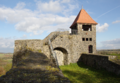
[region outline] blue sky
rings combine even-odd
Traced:
[[[120,0],[0,0],[0,52],[5,52],[5,53],[9,52],[13,53],[14,51],[14,42],[15,40],[30,39],[43,39],[51,32],[61,29],[68,30],[70,26],[81,9],[81,8],[83,4],[83,10],[84,8],[87,12],[98,24],[96,28],[96,37],[97,49],[120,49]]]

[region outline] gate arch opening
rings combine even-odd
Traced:
[[[93,46],[91,45],[89,45],[88,49],[89,47],[89,53],[93,53]]]
[[[67,50],[61,47],[57,47],[55,48],[54,49],[54,50],[56,53],[57,58],[59,65],[67,65],[68,63],[68,54]]]

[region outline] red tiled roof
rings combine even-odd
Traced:
[[[98,23],[94,21],[87,12],[83,9],[81,9],[81,10],[77,16],[73,23],[70,27],[71,28],[74,24],[79,23],[94,24],[96,24]]]

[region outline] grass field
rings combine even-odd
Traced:
[[[63,66],[60,66],[60,68],[62,71],[65,77],[69,78],[69,80],[73,83],[120,83],[120,76],[117,76],[111,73],[104,70],[97,70],[93,68],[87,66],[81,63],[76,63],[72,64]],[[9,72],[10,67],[11,69],[12,63],[12,59],[0,59],[0,63],[3,63],[1,64],[5,63],[5,65],[1,66],[0,67],[0,76],[4,75],[8,70]],[[3,57],[7,57],[7,58],[12,56],[13,55],[5,54],[7,55],[1,54],[0,53],[0,58]],[[110,53],[112,54],[107,53],[107,54],[104,55],[115,55],[119,57],[117,58],[120,58],[120,54]]]
[[[5,56],[4,55],[4,54],[0,54],[0,58]]]
[[[10,70],[12,65],[12,60],[13,54],[0,54],[0,76],[4,75],[8,70],[9,72],[9,68]]]
[[[114,54],[106,54],[108,55],[112,55],[117,56],[118,59],[120,59],[120,54],[116,54],[112,53]]]
[[[60,66],[60,68],[62,71],[65,77],[69,78],[69,80],[73,83],[120,83],[120,76],[117,76],[111,73],[106,71],[107,70],[97,70],[93,68],[86,66],[82,63],[76,63],[72,64],[63,66]],[[78,67],[78,64],[80,65]]]

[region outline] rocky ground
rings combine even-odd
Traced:
[[[69,79],[63,76],[62,71],[55,65],[55,61],[52,59],[48,59],[44,54],[36,52],[28,51],[28,50],[26,51],[25,49],[25,51],[14,53],[13,61],[14,65],[13,63],[13,68],[9,70],[6,74],[6,75],[1,76],[0,79],[0,83],[70,83]]]

